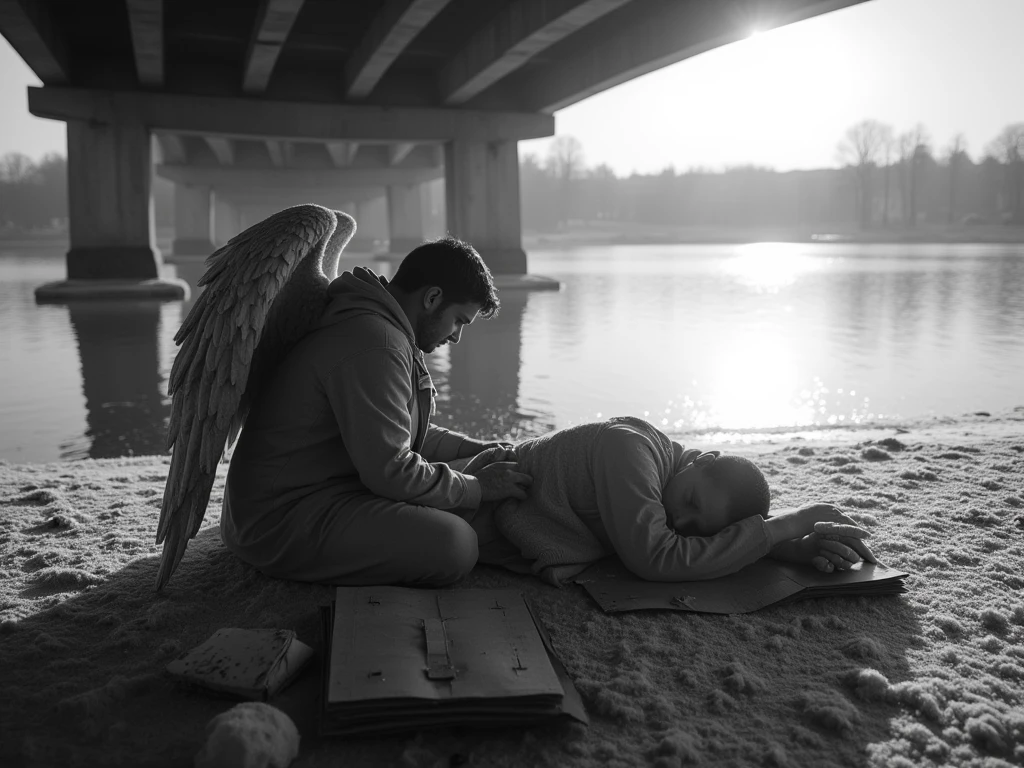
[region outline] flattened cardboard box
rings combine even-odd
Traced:
[[[321,732],[327,734],[381,733],[450,725],[496,726],[539,723],[564,716],[588,723],[581,699],[553,650],[544,628],[521,593],[515,590],[426,590],[395,587],[339,587],[333,604],[320,609],[325,651]]]

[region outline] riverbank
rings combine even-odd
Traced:
[[[923,224],[916,228],[883,228],[864,231],[844,226],[817,228],[785,227],[706,227],[662,225],[601,221],[574,221],[565,229],[551,232],[525,231],[521,237],[525,250],[597,245],[694,244],[744,244],[762,242],[904,244],[955,244],[978,243],[1013,244],[1024,243],[1024,226],[1008,226],[996,224],[964,225],[947,225]],[[0,250],[33,249],[40,248],[67,249],[69,245],[66,234],[48,234],[32,236],[0,236]],[[160,228],[156,236],[157,246],[165,256],[170,255],[174,236],[173,229]]]
[[[574,221],[565,229],[554,232],[523,232],[523,248],[530,249],[599,245],[674,244],[743,244],[760,242],[922,244],[959,243],[1024,243],[1024,227],[993,224],[971,225],[947,225],[923,224],[913,229],[896,227],[862,230],[844,226],[811,228],[797,227],[709,227],[642,224],[629,222],[591,221]]]
[[[777,435],[743,447],[769,477],[775,508],[829,498],[872,531],[872,546],[882,562],[909,571],[908,594],[899,597],[809,600],[733,617],[663,612],[605,615],[578,586],[558,590],[526,577],[482,566],[455,588],[506,587],[521,589],[533,599],[592,716],[592,725],[496,731],[449,730],[397,738],[346,741],[319,739],[315,733],[316,665],[273,702],[293,717],[303,736],[298,766],[504,766],[679,765],[1007,766],[1024,761],[1024,411],[942,420],[832,443]],[[290,628],[318,648],[315,609],[330,599],[330,588],[272,581],[238,562],[220,545],[216,522],[225,467],[221,468],[206,520],[164,595],[151,592],[158,559],[153,540],[168,463],[166,456],[28,465],[0,463],[0,651],[6,669],[0,680],[0,761],[10,766],[97,765],[164,766],[188,764],[203,742],[205,723],[232,703],[177,688],[162,672],[167,661],[224,626]]]

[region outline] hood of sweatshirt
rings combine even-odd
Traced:
[[[396,327],[402,330],[416,349],[414,331],[408,318],[396,299],[386,290],[387,280],[367,268],[357,266],[350,272],[346,272],[332,282],[328,287],[329,303],[319,323],[319,328],[328,327],[358,314],[369,313],[380,315]]]

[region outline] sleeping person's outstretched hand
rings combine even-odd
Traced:
[[[830,572],[835,569],[845,570],[861,560],[874,564],[878,563],[871,550],[863,540],[871,535],[858,525],[822,521],[814,524],[814,537],[819,537],[819,544],[821,551],[811,562],[820,570]]]
[[[871,534],[857,525],[855,521],[840,511],[835,505],[826,503],[813,503],[769,517],[766,522],[776,544],[783,544],[777,553],[785,560],[812,564],[820,571],[846,570],[862,560],[871,563],[877,562],[869,547],[862,541]]]

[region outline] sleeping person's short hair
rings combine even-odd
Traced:
[[[770,504],[770,492],[767,481],[759,468],[752,462],[744,457],[733,455],[724,455],[719,457],[704,470],[712,480],[728,489],[731,507],[736,513],[738,519],[757,515],[767,518]]]

